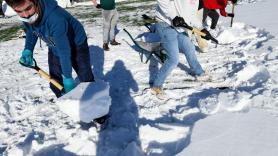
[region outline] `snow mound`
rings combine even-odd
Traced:
[[[236,77],[235,86],[238,86],[245,83],[246,85],[251,86],[255,85],[257,83],[261,83],[265,82],[270,78],[270,74],[266,68],[262,66],[260,66],[253,64],[249,64],[251,65],[248,65],[236,74]]]
[[[250,100],[251,94],[250,94],[246,92],[238,92],[231,90],[233,91],[224,92],[220,92],[219,95],[215,94],[213,94],[206,98],[200,100],[199,103],[199,109],[200,109],[202,113],[209,115],[214,114],[219,112],[223,112],[228,111],[228,112],[239,111],[243,110],[246,106],[247,107],[250,102]]]

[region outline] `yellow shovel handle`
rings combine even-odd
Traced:
[[[63,90],[63,86],[58,82],[50,77],[46,72],[40,69],[38,72],[39,74],[48,80],[61,91]]]
[[[203,32],[202,32],[198,29],[197,28],[193,27],[192,31],[196,34],[197,34],[201,36],[205,36],[207,35]]]

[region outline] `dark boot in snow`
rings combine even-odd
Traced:
[[[120,45],[122,43],[117,42],[114,38],[110,43],[112,45]]]
[[[99,118],[95,119],[94,120],[94,121],[97,131],[100,131],[106,127],[107,121],[107,120],[109,117],[110,116],[106,115]]]
[[[109,51],[111,49],[108,47],[108,43],[104,43],[103,46],[103,50],[105,51]]]

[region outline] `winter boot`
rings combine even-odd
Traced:
[[[109,51],[110,49],[108,45],[108,43],[104,43],[103,46],[103,50],[105,51]]]
[[[110,43],[112,45],[120,45],[122,43],[117,42],[114,38]]]
[[[109,115],[104,115],[106,116],[103,116],[99,118],[97,118],[93,120],[95,124],[96,128],[98,132],[105,128],[107,124],[107,121],[109,117]]]

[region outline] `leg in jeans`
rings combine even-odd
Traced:
[[[198,61],[196,56],[196,52],[194,44],[191,41],[186,35],[185,33],[178,33],[178,44],[180,51],[184,54],[192,72],[193,72],[194,75],[200,75],[204,73],[204,72],[201,66]]]
[[[72,65],[77,74],[78,78],[79,78],[80,82],[90,82],[94,81],[94,77],[92,72],[90,58],[89,49],[88,44],[86,39],[85,42],[81,45],[72,50]]]
[[[174,29],[169,25],[166,23],[162,22],[156,24],[156,33],[160,36],[162,45],[166,52],[167,58],[162,66],[159,71],[154,81],[153,87],[162,87],[162,86],[164,82],[167,77],[178,64],[179,60],[179,53],[177,35],[177,31]]]
[[[118,17],[118,13],[116,9],[112,9],[114,10],[111,10],[111,15],[112,15],[111,19],[111,23],[110,36],[110,40],[114,40],[115,38],[115,31],[116,25],[118,21],[119,15]]]
[[[52,49],[49,49],[48,56],[49,73],[50,77],[54,79],[62,85],[63,83],[62,75],[62,71],[59,59],[57,56],[55,56],[51,50]],[[62,96],[62,92],[56,87],[54,85],[50,83],[50,89],[53,91],[57,98],[61,97]]]

